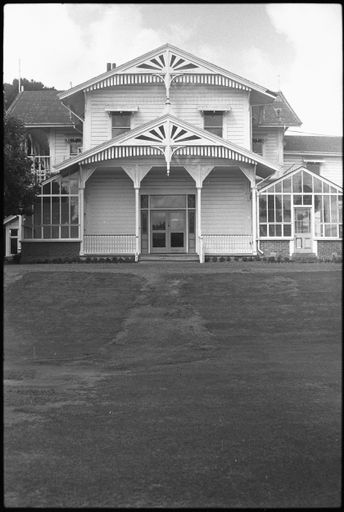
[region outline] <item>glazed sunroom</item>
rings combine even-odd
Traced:
[[[257,255],[256,208],[256,177],[266,178],[280,169],[265,161],[262,157],[206,131],[195,127],[167,113],[159,119],[119,136],[57,166],[59,174],[43,183],[34,208],[33,216],[26,219],[24,226],[24,243],[74,243],[80,256],[134,255],[137,262],[140,255],[159,253],[194,254],[202,263],[206,254]]]

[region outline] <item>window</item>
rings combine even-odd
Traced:
[[[320,168],[321,162],[319,161],[305,161],[305,165],[308,170],[312,171],[317,174],[320,175]]]
[[[10,229],[10,255],[17,254],[18,250],[18,229]]]
[[[257,154],[262,155],[263,155],[263,146],[264,140],[259,138],[253,138],[252,141],[252,151]]]
[[[72,138],[68,140],[70,149],[70,157],[78,155],[82,150],[82,139],[80,138]]]
[[[130,131],[131,112],[112,112],[112,136],[113,138],[118,136],[119,135],[128,131]]]
[[[206,111],[203,113],[204,117],[204,130],[208,131],[220,137],[224,136],[223,135],[223,112],[209,112]]]
[[[261,106],[252,106],[252,126],[258,126],[262,120],[263,114],[263,107]]]

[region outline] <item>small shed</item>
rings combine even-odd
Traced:
[[[4,234],[4,256],[7,258],[11,258],[17,254],[21,253],[21,239],[22,215],[10,215],[5,218],[3,222]]]

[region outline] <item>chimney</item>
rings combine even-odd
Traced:
[[[116,63],[112,63],[112,65],[111,69],[115,69],[116,67]]]
[[[116,63],[107,63],[107,67],[106,71],[110,71],[112,69],[116,68]]]

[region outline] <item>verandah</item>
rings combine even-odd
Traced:
[[[72,175],[68,178],[57,177],[50,182],[43,185],[32,219],[26,219],[25,238],[52,240],[56,239],[81,240],[80,254],[135,254],[136,260],[141,252],[149,253],[160,250],[174,252],[197,252],[203,262],[205,252],[209,254],[254,254],[254,239],[252,235],[252,207],[250,185],[246,177],[239,168],[217,167],[210,165],[197,165],[174,168],[168,178],[163,167],[135,165],[123,165],[115,170],[109,166],[98,169],[84,169],[82,173]],[[174,228],[163,223],[160,230],[154,222],[156,215],[168,211],[180,216]],[[178,204],[156,203],[160,195],[160,202],[174,196]],[[67,228],[66,205],[68,200],[68,233]],[[184,200],[184,206],[179,202]]]

